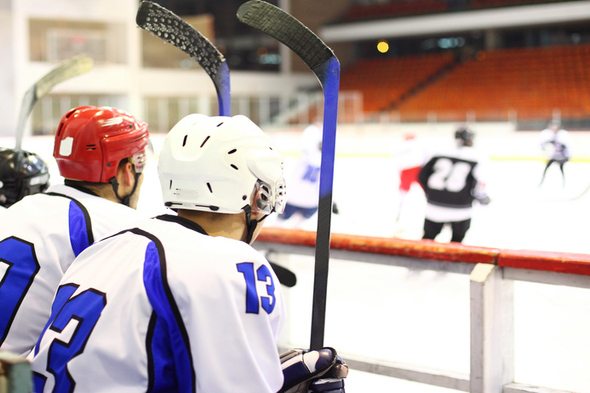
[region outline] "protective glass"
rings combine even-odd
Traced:
[[[274,190],[268,184],[258,180],[256,184],[255,201],[256,207],[266,214],[270,214],[274,212],[279,214],[283,212],[286,204],[286,187],[284,181],[279,182]]]

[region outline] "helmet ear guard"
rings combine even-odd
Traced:
[[[254,197],[254,206],[260,211],[261,211],[267,215],[275,212],[281,214],[284,210],[286,203],[286,188],[284,183],[278,184],[274,187],[272,187],[262,181],[258,180],[255,186]],[[276,190],[273,194],[272,190]]]

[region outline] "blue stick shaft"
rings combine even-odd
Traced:
[[[228,66],[226,62],[222,62],[219,67],[218,72],[214,81],[217,93],[219,113],[220,116],[231,116],[231,105],[230,82],[230,71]]]
[[[337,57],[332,57],[319,69],[314,71],[323,87],[324,99],[324,108],[322,152],[320,175],[320,185],[316,242],[314,284],[310,349],[316,349],[322,348],[324,339],[326,306],[328,274],[329,270],[331,227],[332,198],[336,135],[340,66]]]

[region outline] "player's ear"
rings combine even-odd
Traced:
[[[133,183],[135,175],[134,173],[133,166],[134,165],[127,161],[120,164],[116,175],[118,183],[125,186],[131,186]]]

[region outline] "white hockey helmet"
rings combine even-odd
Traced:
[[[190,114],[179,121],[167,135],[159,157],[158,169],[164,202],[169,208],[205,211],[221,213],[239,213],[249,206],[252,194],[256,191],[255,202],[258,208],[269,214],[273,212],[282,213],[286,200],[286,192],[283,171],[283,160],[280,154],[272,148],[269,137],[255,124],[245,116],[207,116],[199,114]]]

